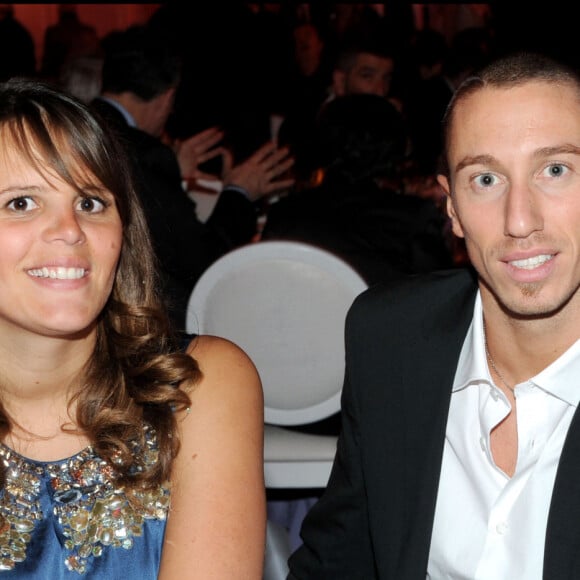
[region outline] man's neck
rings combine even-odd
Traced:
[[[554,362],[579,339],[580,314],[576,306],[577,299],[573,299],[559,312],[543,316],[529,317],[512,315],[500,306],[493,294],[484,287],[481,286],[483,313],[488,344],[495,363],[512,384],[522,382],[537,374]]]
[[[129,93],[113,93],[104,91],[101,96],[101,97],[109,102],[123,114],[129,125],[142,129],[138,119],[140,117],[139,112],[140,108],[135,97]]]
[[[103,91],[102,97],[114,101],[124,109],[131,117],[135,121],[132,125],[154,137],[160,137],[163,132],[167,118],[171,110],[173,102],[174,89],[167,89],[166,91],[149,100],[144,100],[133,93],[128,91],[118,93],[114,93]]]

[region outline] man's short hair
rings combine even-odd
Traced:
[[[145,26],[132,26],[125,30],[111,32],[102,41],[104,56],[102,76],[102,91],[118,94],[124,92],[131,92],[146,101],[151,100],[170,88],[177,87],[181,76],[181,57],[176,47],[164,37],[154,34],[151,29]]]
[[[373,35],[366,37],[360,34],[357,34],[346,37],[338,50],[334,68],[348,73],[356,61],[358,54],[371,54],[383,58],[394,60],[394,49],[388,41]]]

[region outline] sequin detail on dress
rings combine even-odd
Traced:
[[[48,485],[53,498],[53,513],[62,534],[66,557],[63,563],[68,569],[82,575],[86,572],[88,559],[102,555],[105,549],[132,549],[134,538],[142,535],[144,520],[149,519],[165,520],[168,512],[170,496],[168,484],[153,490],[128,490],[116,485],[114,470],[89,447],[71,458],[55,462],[34,462],[19,455],[0,443],[0,459],[6,468],[6,484],[0,495],[0,572],[13,569],[16,564],[25,560],[26,550],[38,521],[45,519],[39,499],[44,485]],[[155,464],[159,458],[156,437],[150,428],[145,430],[146,449],[143,455],[143,465],[147,467]],[[134,456],[141,455],[136,447]]]

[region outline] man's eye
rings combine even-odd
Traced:
[[[497,183],[497,179],[494,175],[489,173],[485,173],[478,176],[474,179],[475,183],[480,187],[487,188],[485,187],[490,187]]]
[[[555,177],[557,178],[562,176],[569,170],[566,166],[562,164],[552,164],[547,166],[544,171],[547,177]]]

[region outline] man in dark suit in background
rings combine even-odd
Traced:
[[[275,180],[293,164],[285,149],[276,149],[275,144],[267,143],[246,160],[232,168],[227,150],[218,145],[224,133],[217,128],[211,127],[172,147],[163,141],[165,125],[172,108],[176,90],[181,78],[182,55],[164,38],[158,36],[145,26],[135,26],[123,31],[110,33],[102,42],[104,54],[101,96],[92,102],[93,108],[110,122],[111,127],[119,133],[132,158],[141,200],[144,206],[156,251],[160,261],[169,307],[179,331],[184,329],[187,303],[194,284],[209,265],[226,252],[251,240],[256,233],[257,213],[254,200],[289,186],[294,182],[287,179]],[[213,211],[205,223],[198,219],[194,202],[186,194],[184,183],[197,177],[208,177],[203,171],[203,163],[220,154],[224,159],[223,188]]]
[[[307,515],[302,528],[303,544],[289,560],[291,580],[416,580],[454,578],[577,580],[580,576],[580,386],[580,80],[576,71],[538,55],[520,54],[492,63],[476,78],[470,78],[457,89],[445,120],[446,169],[438,178],[447,195],[447,207],[455,235],[464,238],[474,271],[460,269],[372,287],[356,300],[346,321],[346,368],[342,407],[342,428],[333,470],[325,493]]]

